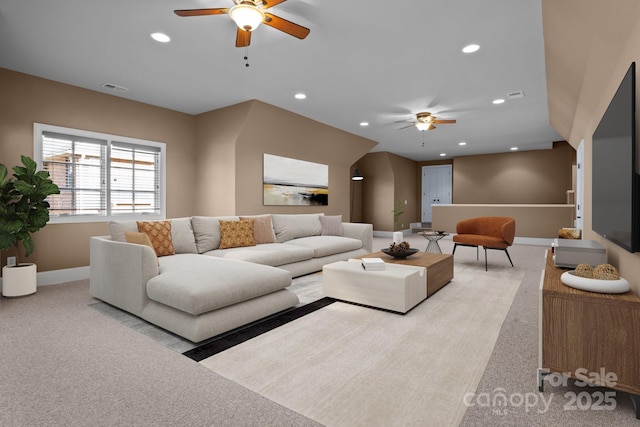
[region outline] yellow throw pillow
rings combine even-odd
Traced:
[[[124,231],[124,234],[126,242],[131,243],[145,245],[151,247],[154,251],[155,255],[155,249],[149,238],[147,234],[143,232]],[[157,254],[156,259],[157,261]]]
[[[172,241],[171,228],[171,221],[167,220],[168,221],[150,221],[146,222],[142,221],[137,221],[138,231],[146,233],[150,240],[157,256],[161,256],[174,255],[175,253]]]
[[[256,246],[253,227],[254,220],[227,221],[221,220],[219,222],[220,226],[221,238],[219,249],[239,247]]]

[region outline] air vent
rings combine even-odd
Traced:
[[[128,91],[128,88],[109,83],[105,83],[101,86],[103,87],[110,90],[120,92],[124,92]]]
[[[511,99],[523,98],[524,96],[524,95],[523,91],[516,91],[508,93],[508,98]]]

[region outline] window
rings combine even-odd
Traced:
[[[52,179],[60,188],[60,194],[49,196],[51,223],[101,221],[111,219],[135,218],[143,216],[147,219],[165,218],[165,144],[156,142],[40,124],[35,123],[34,128],[34,147],[35,159],[42,169],[49,172]]]

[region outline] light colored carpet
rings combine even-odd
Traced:
[[[404,315],[338,302],[201,362],[206,367],[290,409],[328,426],[385,425],[459,425],[466,410],[462,399],[466,392],[474,392],[492,352],[502,324],[525,273],[523,269],[507,267],[493,267],[487,274],[482,263],[456,263],[452,282],[408,313]]]

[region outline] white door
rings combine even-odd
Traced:
[[[422,222],[432,222],[432,212],[431,205],[436,204],[450,204],[452,200],[452,165],[440,165],[436,166],[422,166]]]
[[[576,209],[575,228],[583,229],[583,211],[584,173],[584,169],[583,165],[584,161],[584,140],[581,140],[576,153],[577,172],[576,170],[576,195],[575,199]]]

